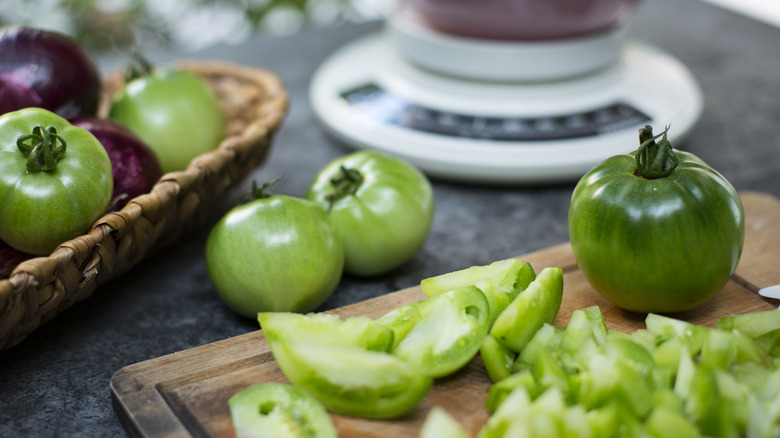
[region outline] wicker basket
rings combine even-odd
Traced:
[[[75,303],[90,296],[99,285],[130,270],[155,249],[173,242],[183,233],[193,229],[207,217],[210,208],[225,192],[238,183],[265,160],[274,135],[286,115],[289,99],[288,94],[278,77],[269,71],[225,63],[186,62],[178,65],[205,78],[215,89],[228,121],[226,137],[216,150],[197,156],[184,171],[165,174],[148,193],[135,198],[119,211],[106,214],[96,222],[88,233],[61,245],[48,256],[29,259],[18,264],[5,279],[0,280],[0,351],[16,345],[35,329]],[[111,96],[123,83],[118,73],[104,80],[104,96]],[[105,114],[110,102],[105,98],[101,106],[101,114]]]

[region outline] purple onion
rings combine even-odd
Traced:
[[[0,114],[28,107],[38,107],[47,109],[67,118],[82,115],[95,115],[97,111],[101,92],[101,80],[96,66],[85,49],[73,38],[56,32],[24,27],[9,27],[0,29]]]
[[[115,120],[95,117],[80,117],[71,120],[71,123],[89,131],[99,140],[106,150],[111,161],[114,186],[113,200],[111,204],[113,209],[119,210],[131,199],[139,195],[149,192],[161,175],[161,170],[157,158],[149,147],[126,127]]]

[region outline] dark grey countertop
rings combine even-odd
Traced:
[[[0,437],[121,436],[125,433],[112,409],[109,382],[115,372],[128,365],[256,330],[256,321],[239,318],[219,301],[206,272],[202,251],[210,226],[232,205],[233,196],[217,208],[211,221],[145,260],[130,273],[99,288],[95,294],[32,333],[22,344],[0,354]],[[780,142],[777,138],[780,121],[780,29],[695,0],[651,0],[642,5],[634,25],[634,36],[668,51],[687,65],[701,85],[705,99],[704,116],[684,147],[723,173],[739,191],[754,190],[780,195]],[[566,222],[568,203],[574,183],[542,187],[488,187],[433,181],[437,205],[431,234],[423,249],[409,262],[390,274],[367,280],[345,277],[323,309],[336,307],[418,284],[423,278],[476,264],[483,264],[568,241]],[[316,68],[336,47],[378,27],[377,23],[308,31],[288,37],[261,36],[239,45],[215,47],[195,53],[156,53],[153,62],[181,57],[232,61],[271,69],[280,75],[291,92],[291,109],[267,161],[235,193],[248,189],[251,179],[263,181],[284,175],[275,192],[301,196],[317,169],[347,150],[327,138],[314,120],[307,98],[308,81]]]

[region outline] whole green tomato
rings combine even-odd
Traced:
[[[371,276],[387,272],[411,258],[425,243],[431,226],[434,209],[433,189],[428,179],[417,169],[404,161],[371,151],[359,151],[332,161],[318,173],[308,189],[305,198],[315,202],[327,212],[345,247],[345,272],[357,276]]]
[[[585,174],[576,186],[571,199],[568,221],[572,249],[580,269],[596,291],[623,309],[638,312],[679,312],[697,307],[721,289],[728,281],[739,261],[744,240],[745,224],[743,207],[739,195],[725,178],[693,154],[673,150],[666,137],[666,131],[654,137],[651,126],[645,126],[640,132],[640,147],[636,152],[609,158]],[[663,134],[662,141],[655,142]]]
[[[87,232],[96,220],[106,212],[113,193],[112,167],[107,152],[99,141],[85,129],[72,125],[65,119],[47,110],[36,108],[28,108],[0,115],[0,239],[16,250],[35,255],[48,255],[60,244]]]
[[[255,191],[256,199],[233,208],[212,229],[206,242],[205,257],[208,273],[220,297],[232,309],[243,316],[255,318],[259,312],[273,311],[305,312],[314,310],[332,294],[342,275],[344,259],[343,246],[324,212],[316,205],[306,200],[280,195],[265,195],[267,185]]]
[[[226,122],[219,101],[210,85],[203,79],[195,74],[185,70],[173,69],[152,70],[150,66],[143,63],[136,74],[131,74],[125,87],[115,98],[110,109],[109,117],[122,123],[132,131],[152,149],[156,155],[163,173],[184,170],[192,159],[201,154],[216,148],[224,137]]]

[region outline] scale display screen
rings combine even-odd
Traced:
[[[399,96],[389,92],[374,83],[367,83],[340,93],[341,97],[356,111],[379,122],[418,131],[444,136],[489,140],[500,142],[549,141],[598,136],[636,127],[650,122],[651,118],[639,110],[625,103],[617,102],[583,112],[539,117],[487,117],[455,113],[429,108],[410,102]]]

